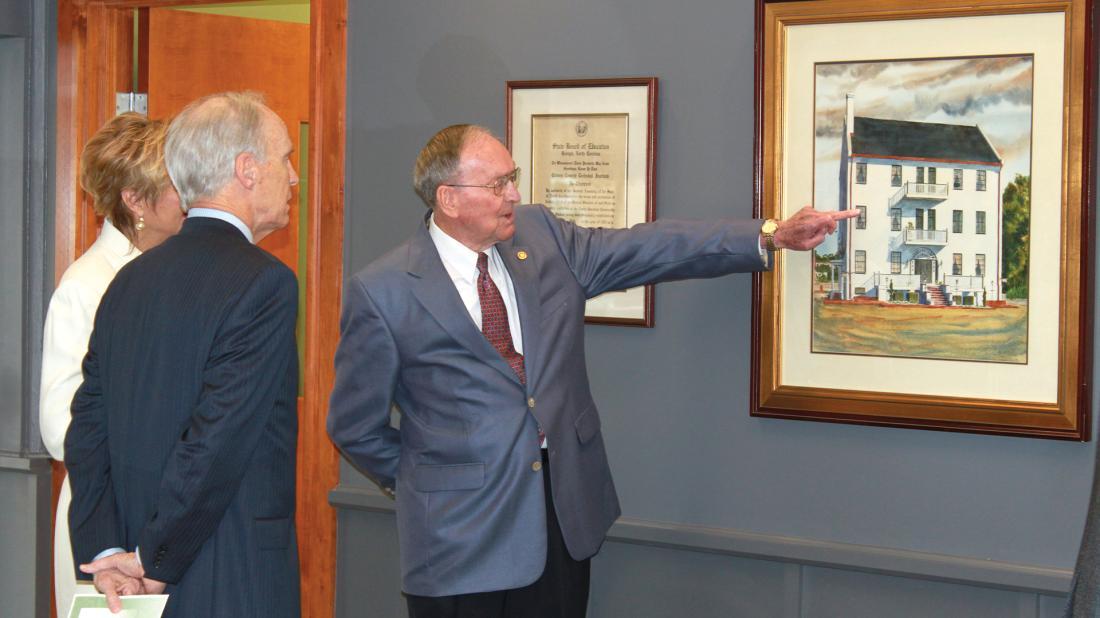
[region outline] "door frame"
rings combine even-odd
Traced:
[[[301,568],[302,616],[325,618],[333,616],[335,599],[336,515],[328,500],[328,492],[338,484],[339,455],[325,432],[326,402],[334,380],[333,360],[337,343],[343,260],[347,0],[310,0],[310,99],[309,177],[306,288],[306,327],[303,395],[300,399],[296,513]],[[83,145],[114,113],[114,92],[131,90],[132,8],[209,4],[211,0],[58,0],[55,245],[55,279],[95,240],[97,223],[89,201],[78,186],[78,158]]]
[[[925,247],[920,247],[914,254],[910,260],[910,274],[922,275],[920,282],[922,286],[926,283],[930,283],[934,284],[939,281],[938,272],[938,259],[936,253]],[[921,271],[921,265],[928,262],[930,266],[929,278],[925,280]]]

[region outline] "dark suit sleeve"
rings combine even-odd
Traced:
[[[107,417],[102,398],[95,331],[92,332],[88,351],[82,364],[83,380],[74,397],[71,407],[71,420],[65,438],[65,464],[69,475],[73,497],[68,516],[71,541],[75,565],[91,562],[98,553],[111,547],[122,547],[121,519],[116,509],[115,495],[111,477],[111,464],[107,436]],[[77,568],[76,573],[79,579],[92,579]]]
[[[335,359],[336,374],[327,421],[327,429],[331,438],[352,463],[370,476],[384,489],[394,490],[401,444],[399,432],[390,426],[390,412],[397,382],[400,363],[397,346],[390,328],[373,300],[358,278],[351,278],[346,288],[341,320],[341,336]]]
[[[585,228],[557,218],[544,206],[535,206],[534,211],[554,237],[564,257],[589,298],[609,291],[674,280],[714,277],[732,273],[762,271],[768,268],[759,251],[760,220],[728,220],[706,221],[664,220],[641,224],[625,229]]]
[[[250,460],[267,427],[279,393],[297,361],[293,338],[297,308],[297,287],[292,272],[279,263],[262,270],[246,287],[221,322],[203,372],[203,389],[191,415],[190,423],[168,456],[154,513],[139,535],[139,546],[147,578],[171,583],[178,582],[207,539],[213,534],[238,490]],[[225,585],[248,585],[244,582],[226,582]]]

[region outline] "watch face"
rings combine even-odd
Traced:
[[[767,234],[771,234],[775,232],[778,226],[776,221],[770,219],[765,221],[761,228],[762,233]]]

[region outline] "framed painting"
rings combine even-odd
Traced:
[[[525,203],[542,203],[559,217],[587,227],[623,228],[654,219],[654,164],[656,140],[657,77],[507,82],[507,141],[514,160],[524,173],[518,188]],[[653,285],[609,292],[588,300],[584,319],[589,323],[653,327]]]
[[[1079,440],[1090,439],[1092,273],[1096,50],[1092,36],[1096,16],[1093,1],[824,0],[758,1],[756,50],[756,209],[758,216],[781,219],[810,202],[819,210],[859,210],[859,216],[840,223],[837,233],[812,252],[779,252],[773,271],[754,276],[752,414],[759,416]]]

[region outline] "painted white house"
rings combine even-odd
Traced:
[[[861,215],[842,224],[838,238],[839,257],[834,266],[834,288],[830,295],[844,299],[870,298],[882,301],[945,305],[982,306],[1001,299],[1002,159],[979,127],[858,117],[854,113],[854,96],[848,94],[839,179],[840,209],[860,209]]]

